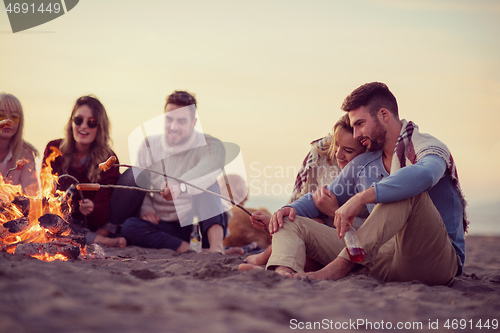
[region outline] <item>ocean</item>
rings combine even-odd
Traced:
[[[471,235],[480,235],[484,236],[491,235],[500,236],[500,202],[491,202],[493,203],[475,204],[469,204],[467,211],[470,224],[468,233]],[[256,196],[249,196],[249,198],[245,203],[245,207],[257,209],[263,207],[268,209],[272,213],[279,209],[287,203],[289,197]]]

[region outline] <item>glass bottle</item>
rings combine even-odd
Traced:
[[[193,221],[192,230],[190,238],[190,249],[196,252],[201,252],[202,247],[202,243],[201,236],[199,228],[199,220],[197,216],[196,215],[193,219]]]
[[[345,233],[344,240],[346,244],[348,253],[351,261],[354,262],[360,262],[364,259],[365,255],[365,253],[354,230],[351,229]]]

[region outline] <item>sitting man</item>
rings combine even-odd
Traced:
[[[354,131],[353,136],[367,147],[367,152],[356,157],[346,166],[321,197],[308,194],[274,213],[268,228],[273,235],[273,251],[266,267],[286,276],[307,276],[313,279],[340,279],[353,270],[371,274],[384,281],[406,281],[417,280],[430,285],[445,285],[461,274],[465,256],[464,232],[467,225],[465,218],[465,203],[460,188],[453,158],[445,145],[430,135],[420,133],[416,124],[399,119],[397,101],[386,85],[376,81],[356,88],[344,101],[342,109],[348,113]],[[354,218],[366,203],[371,213],[356,233],[366,255],[360,263],[352,263],[341,239],[350,228]],[[325,267],[315,272],[303,273],[306,255],[322,263]],[[311,218],[329,216],[333,218],[336,229],[314,222]]]
[[[139,217],[130,217],[122,224],[121,233],[127,240],[128,244],[152,248],[168,248],[182,253],[188,251],[193,217],[197,216],[200,220],[203,248],[207,248],[212,252],[224,253],[223,239],[227,226],[227,219],[221,201],[218,197],[201,191],[184,183],[180,183],[165,176],[171,176],[210,191],[220,193],[217,178],[224,163],[225,155],[224,146],[219,140],[194,130],[196,122],[196,100],[192,95],[184,91],[176,91],[167,98],[165,109],[165,134],[148,136],[138,152],[138,167],[156,172],[143,171],[134,175],[137,185],[144,188],[156,188],[166,186],[162,193],[154,192],[145,196],[140,209]]]

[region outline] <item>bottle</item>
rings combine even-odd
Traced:
[[[364,259],[365,255],[365,253],[360,243],[354,230],[351,229],[345,233],[344,239],[347,247],[347,251],[352,262],[360,262]]]
[[[196,215],[193,219],[192,232],[190,238],[190,249],[196,252],[201,252],[202,246],[201,233],[200,235],[199,228],[199,220],[197,216]]]

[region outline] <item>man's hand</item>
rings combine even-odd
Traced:
[[[158,224],[160,220],[160,217],[156,214],[153,212],[151,211],[145,214],[141,217],[142,219],[150,222],[154,224]]]
[[[336,196],[325,186],[314,192],[313,191],[312,197],[317,209],[328,216],[333,218],[336,210],[338,209],[338,202]]]
[[[334,225],[337,230],[339,238],[344,237],[346,231],[348,231],[353,223],[353,219],[357,216],[363,205],[370,203],[374,203],[376,199],[375,192],[374,188],[372,187],[364,191],[360,192],[349,199],[346,203],[336,210],[335,214]]]
[[[85,216],[89,215],[94,210],[94,206],[93,202],[89,199],[84,199],[80,201],[79,202],[79,209],[81,213]]]
[[[273,214],[270,221],[268,228],[269,231],[271,235],[275,233],[281,228],[283,227],[283,217],[288,217],[292,221],[295,219],[296,213],[295,209],[290,207],[283,207]]]
[[[172,180],[165,183],[165,189],[161,194],[162,197],[166,200],[173,200],[177,198],[180,194],[181,193],[179,183],[173,180]]]
[[[259,229],[264,229],[268,228],[271,218],[271,216],[259,210],[257,210],[252,214],[250,219],[251,219],[252,226]]]

